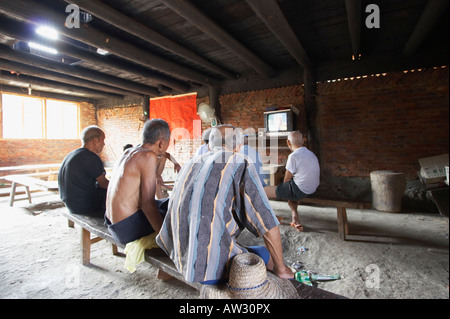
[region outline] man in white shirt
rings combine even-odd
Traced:
[[[287,161],[284,182],[277,186],[269,186],[265,187],[265,191],[269,199],[281,199],[288,200],[288,204],[291,210],[292,216],[291,226],[295,227],[297,230],[302,231],[303,227],[300,223],[297,209],[298,207],[298,200],[312,195],[317,189],[320,183],[320,169],[317,157],[309,150],[303,146],[303,136],[299,131],[295,131],[288,134],[287,145],[292,152],[289,156]]]

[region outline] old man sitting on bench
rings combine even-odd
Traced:
[[[155,200],[155,195],[157,179],[157,169],[160,156],[164,156],[170,141],[170,129],[168,123],[160,119],[154,119],[145,123],[143,131],[143,144],[126,151],[116,165],[113,176],[110,182],[107,195],[105,220],[109,231],[117,242],[125,244],[159,231],[163,222],[164,215],[167,208],[167,199],[161,200]]]
[[[233,125],[221,125],[212,129],[209,142],[211,151],[195,157],[183,166],[169,202],[169,208],[157,240],[158,244],[170,257],[187,282],[199,282],[205,284],[217,284],[226,282],[231,259],[238,254],[252,252],[260,256],[274,273],[281,278],[293,278],[293,273],[283,262],[279,223],[271,207],[254,166],[250,164],[246,158],[239,153],[240,134]],[[264,237],[265,246],[246,247],[237,243],[237,237],[244,227],[255,235]]]
[[[299,231],[303,231],[303,227],[300,223],[298,213],[298,201],[302,199],[313,195],[316,191],[320,183],[320,171],[319,162],[315,154],[303,146],[304,142],[303,135],[298,131],[294,131],[289,133],[287,141],[287,145],[292,152],[289,156],[287,161],[284,182],[277,186],[266,186],[265,190],[269,199],[288,199],[288,204],[291,210],[292,218],[291,226],[295,228]]]

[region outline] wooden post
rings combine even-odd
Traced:
[[[337,214],[338,226],[338,230],[340,238],[344,241],[346,240],[346,234],[347,236],[349,232],[348,229],[348,222],[347,218],[346,209],[345,207],[337,207]]]
[[[89,231],[83,228],[82,229],[81,241],[82,251],[82,264],[85,265],[89,265],[90,261],[90,245],[91,247],[90,233]]]
[[[215,114],[217,118],[221,121],[221,110],[219,97],[220,95],[220,87],[216,85],[212,85],[210,86],[209,87],[209,94],[210,106],[215,110]]]
[[[143,116],[145,121],[147,121],[149,119],[150,107],[150,97],[147,95],[143,95]]]

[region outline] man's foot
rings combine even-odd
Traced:
[[[295,228],[297,231],[301,232],[303,231],[303,227],[300,223],[296,223],[292,222],[290,223],[291,227]]]
[[[157,274],[157,278],[164,281],[173,278],[173,277],[160,269],[159,269]]]

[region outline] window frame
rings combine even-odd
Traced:
[[[80,103],[72,101],[63,100],[51,98],[48,98],[30,95],[19,94],[4,92],[0,92],[0,139],[5,140],[25,140],[29,139],[36,140],[70,140],[79,139],[80,135],[81,115],[81,110]],[[40,100],[41,104],[41,114],[42,118],[41,125],[41,131],[42,137],[38,138],[33,138],[11,137],[4,138],[3,133],[3,95],[7,95],[18,96],[24,98],[31,98]],[[66,138],[62,137],[58,138],[48,138],[47,134],[48,129],[47,126],[48,122],[47,117],[47,101],[53,101],[72,104],[76,105],[77,112],[76,125],[76,137],[70,138]],[[23,121],[23,114],[22,117],[22,128],[24,124]],[[22,105],[22,115],[23,113],[23,103]]]

